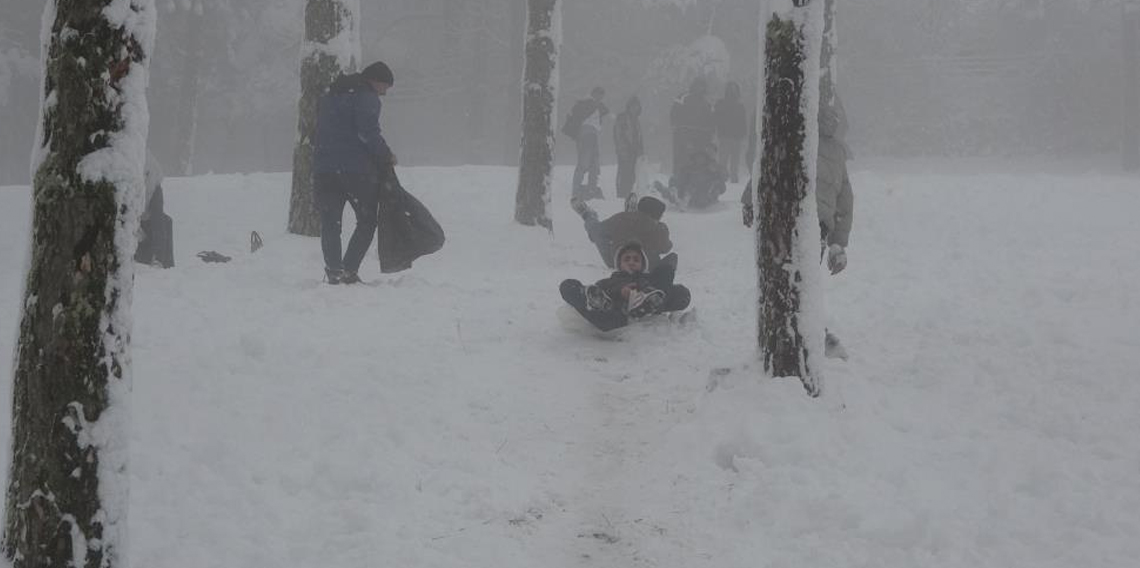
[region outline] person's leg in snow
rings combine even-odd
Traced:
[[[660,307],[658,313],[682,311],[688,308],[691,302],[691,293],[688,288],[682,285],[674,284],[665,289],[665,301]]]
[[[616,185],[616,196],[620,199],[625,199],[632,193],[635,182],[636,174],[636,159],[628,157],[619,157],[617,162]]]
[[[653,287],[667,292],[673,286],[678,262],[678,257],[676,253],[669,253],[661,258],[650,272],[649,277]]]
[[[573,197],[571,200],[571,206],[573,210],[581,216],[584,222],[584,228],[589,239],[596,247],[604,263],[607,267],[612,268],[612,262],[613,244],[607,240],[600,237],[597,230],[600,226],[600,221],[596,212],[581,197]]]
[[[588,181],[590,190],[589,197],[604,198],[599,186],[600,168],[600,153],[598,136],[595,133],[590,150],[588,164],[589,164],[588,173]]]
[[[380,182],[375,176],[364,175],[356,178],[348,188],[348,202],[354,210],[356,221],[356,226],[344,254],[343,265],[345,276],[343,283],[352,283],[361,282],[357,273],[375,236],[378,222],[378,213]]]
[[[599,169],[599,161],[598,138],[597,132],[590,128],[583,128],[576,139],[577,162],[572,181],[572,195],[583,200],[601,196],[600,191],[597,187],[597,180]]]
[[[379,183],[375,176],[366,174],[317,174],[314,178],[314,197],[321,219],[321,244],[325,265],[326,279],[331,284],[360,282],[356,273],[375,235],[377,223]],[[356,217],[356,225],[346,251],[342,254],[342,244],[341,240],[343,211],[346,203],[351,204]]]
[[[339,174],[318,174],[313,177],[314,198],[321,220],[321,247],[325,265],[326,278],[330,284],[338,284],[343,274],[343,264],[341,234],[341,222],[344,206],[348,198]]]
[[[625,314],[620,311],[611,308],[602,310],[590,309],[587,288],[579,281],[575,279],[567,279],[560,284],[560,292],[564,300],[577,311],[584,318],[601,331],[610,331],[628,325],[628,319]]]
[[[656,289],[647,289],[643,290],[632,290],[628,299],[626,308],[627,314],[630,318],[639,318],[659,312],[660,308],[666,301],[666,296],[664,291]]]

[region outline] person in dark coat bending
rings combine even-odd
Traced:
[[[375,62],[359,73],[339,76],[319,99],[314,140],[313,175],[314,199],[321,218],[321,243],[327,281],[331,284],[348,284],[361,282],[357,273],[376,232],[379,196],[383,172],[396,161],[381,132],[379,122],[381,110],[380,99],[394,83],[393,73],[384,62]],[[341,238],[341,217],[346,203],[352,206],[356,219],[356,226],[342,257]]]
[[[620,246],[630,242],[640,243],[646,256],[647,269],[652,270],[661,262],[663,256],[670,252],[672,248],[668,226],[661,220],[666,208],[664,202],[647,195],[636,202],[636,210],[618,212],[604,220],[599,220],[597,213],[580,199],[572,199],[571,204],[574,209],[583,218],[587,235],[596,246],[601,257],[608,268],[615,268],[614,260],[616,252]],[[674,263],[676,255],[671,253]]]

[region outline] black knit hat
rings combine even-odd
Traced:
[[[377,61],[364,68],[361,74],[367,81],[374,82],[385,83],[389,85],[394,85],[394,78],[391,69],[383,62]]]
[[[648,215],[656,220],[660,220],[666,209],[665,203],[655,197],[649,196],[645,196],[638,201],[637,210],[641,213]]]

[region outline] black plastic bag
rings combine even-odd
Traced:
[[[417,199],[403,188],[395,174],[394,169],[390,169],[382,182],[379,206],[377,237],[377,249],[382,273],[393,273],[411,268],[413,261],[420,257],[433,253],[441,249],[445,241],[445,236],[441,227],[426,207]]]

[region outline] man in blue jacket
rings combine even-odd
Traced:
[[[380,99],[393,84],[393,74],[384,62],[375,62],[359,73],[339,76],[319,100],[314,142],[313,176],[314,198],[321,217],[321,244],[327,281],[331,284],[349,284],[361,282],[357,272],[372,242],[377,227],[378,205],[383,172],[396,160],[380,131],[379,121],[381,110]],[[341,219],[346,202],[351,205],[356,217],[356,226],[342,257],[341,240]]]

